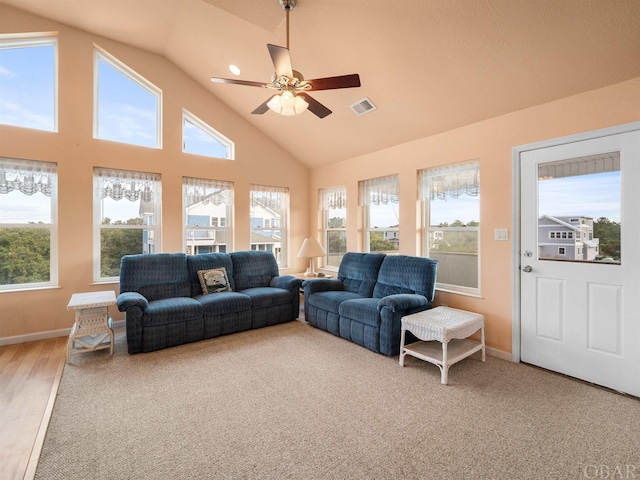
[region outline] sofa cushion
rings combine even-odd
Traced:
[[[356,293],[345,291],[327,291],[323,292],[317,292],[306,297],[305,298],[309,305],[316,308],[327,312],[338,313],[338,309],[341,303],[347,300],[362,298]]]
[[[377,307],[379,299],[373,298],[361,298],[357,299],[347,300],[341,303],[339,307],[339,313],[341,318],[344,317],[357,322],[367,325],[377,327],[380,325],[380,314]]]
[[[187,259],[184,253],[158,253],[151,254],[126,255],[121,259],[120,278],[120,292],[139,292],[150,301],[171,297],[190,297],[190,288],[187,270]]]
[[[205,270],[198,270],[197,274],[202,288],[203,295],[227,291],[231,291],[229,280],[227,276],[226,269],[223,267]]]
[[[203,308],[201,303],[196,300],[189,297],[176,297],[172,298],[162,299],[149,302],[149,305],[142,318],[143,326],[151,326],[202,319]]]
[[[385,254],[379,254],[348,252],[344,256],[341,262],[338,273],[338,279],[342,281],[344,290],[357,294],[362,297],[371,297],[377,280],[380,267],[385,257]]]
[[[279,269],[275,257],[271,252],[263,251],[244,251],[242,252],[233,252],[229,254],[233,264],[233,273],[235,285],[235,291],[243,291],[250,288],[264,287],[268,287],[273,277],[279,276]]]
[[[252,309],[270,307],[270,306],[281,305],[291,303],[291,291],[273,287],[259,287],[257,288],[251,288],[243,290],[241,293],[247,296],[251,299],[251,305]]]
[[[250,297],[241,293],[228,291],[226,292],[220,292],[214,295],[200,295],[195,297],[196,300],[201,303],[205,317],[209,317],[218,315],[222,315],[250,310],[252,305]]]
[[[389,295],[398,294],[417,294],[425,296],[430,303],[434,298],[437,264],[436,260],[424,257],[420,257],[400,255],[394,255],[392,256],[387,256],[382,263],[372,297],[378,298],[382,298]]]

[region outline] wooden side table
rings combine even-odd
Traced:
[[[112,320],[108,312],[108,307],[116,304],[115,291],[101,291],[99,292],[77,293],[73,294],[67,306],[67,310],[75,310],[75,321],[70,333],[67,348],[67,362],[70,362],[71,355],[91,351],[110,348],[110,354],[113,354],[114,336],[112,326]]]
[[[404,366],[404,358],[406,354],[437,365],[441,371],[441,383],[446,385],[448,381],[448,371],[450,366],[478,351],[482,352],[482,363],[486,359],[485,349],[484,316],[480,314],[442,306],[433,308],[402,317],[401,322],[401,341],[399,362],[400,366]],[[405,336],[407,329],[421,341],[405,346]],[[481,342],[476,342],[466,338],[479,330],[481,331]],[[434,341],[440,342],[441,346],[434,345]]]

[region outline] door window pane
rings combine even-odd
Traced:
[[[542,260],[554,260],[621,264],[621,177],[619,152],[608,153],[539,164],[538,169],[538,258]]]

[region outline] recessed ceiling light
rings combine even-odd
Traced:
[[[230,64],[229,66],[229,70],[235,75],[240,75],[241,72],[239,67],[233,64]]]

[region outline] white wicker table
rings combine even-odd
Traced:
[[[114,337],[112,327],[112,320],[108,312],[108,306],[117,304],[114,291],[102,291],[98,292],[78,293],[73,294],[67,306],[67,310],[75,310],[75,321],[70,333],[67,348],[67,362],[70,362],[71,355],[91,351],[110,348],[110,354],[113,355],[113,343]]]
[[[404,358],[406,354],[437,365],[441,371],[441,383],[446,385],[448,381],[448,370],[450,366],[478,351],[482,350],[482,361],[486,361],[484,327],[484,315],[448,307],[441,306],[403,317],[401,321],[401,342],[399,364],[404,367]],[[407,330],[421,340],[405,347],[405,336]],[[481,342],[471,341],[466,338],[481,329]],[[440,342],[442,346],[436,345],[435,341]]]

